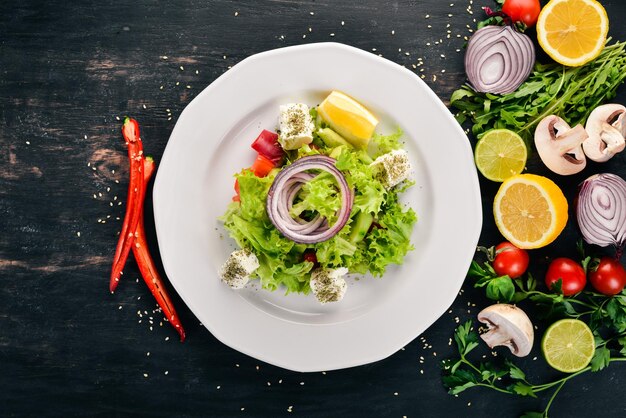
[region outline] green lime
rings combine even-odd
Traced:
[[[515,132],[505,129],[494,129],[485,133],[478,142],[475,149],[475,162],[478,169],[487,179],[498,182],[502,182],[511,176],[519,174],[524,170],[527,158],[527,148],[522,138]]]
[[[590,363],[595,351],[595,343],[593,333],[586,323],[576,319],[563,319],[556,322],[549,327],[545,333],[542,340],[542,351],[546,360],[549,365],[557,370],[568,373],[572,373],[583,369]]]

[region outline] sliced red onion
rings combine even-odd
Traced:
[[[471,84],[476,91],[495,94],[507,94],[513,92],[527,79],[531,72],[535,61],[535,51],[532,41],[528,36],[517,31],[509,26],[495,26],[491,25],[482,28],[475,32],[469,41],[465,57],[465,70]]]
[[[626,182],[619,176],[608,173],[601,173],[588,178],[581,184],[576,208],[578,224],[586,242],[604,247],[614,244],[620,256],[626,240]]]
[[[353,202],[353,193],[343,175],[335,166],[336,161],[330,157],[319,155],[313,155],[301,158],[277,174],[269,191],[266,204],[267,213],[274,226],[287,238],[297,243],[311,244],[326,241],[338,233],[349,220]],[[337,182],[341,196],[342,204],[337,214],[337,221],[330,227],[326,219],[318,214],[310,222],[299,217],[294,219],[290,214],[294,199],[299,191],[305,183],[313,179],[315,175],[305,172],[309,170],[321,170],[330,173]]]

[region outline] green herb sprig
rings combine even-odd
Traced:
[[[560,116],[572,126],[585,123],[588,116],[593,109],[616,95],[616,89],[626,78],[626,42],[618,42],[608,46],[609,38],[607,45],[596,59],[580,67],[566,67],[559,64],[546,64],[536,63],[533,71],[529,77],[515,92],[504,95],[497,95],[475,92],[468,84],[453,92],[450,101],[451,105],[459,110],[455,117],[461,125],[469,120],[472,124],[472,133],[478,137],[488,130],[494,128],[505,128],[516,132],[528,142],[532,139],[535,126],[545,117],[552,114]]]
[[[626,361],[626,289],[617,295],[611,297],[592,291],[584,290],[570,297],[563,295],[561,279],[550,289],[542,290],[533,276],[529,272],[524,277],[513,280],[506,276],[498,276],[491,265],[494,249],[478,248],[487,255],[488,261],[480,263],[474,260],[468,273],[468,279],[472,281],[475,288],[484,288],[486,297],[493,301],[517,304],[532,301],[541,319],[555,320],[562,318],[573,318],[585,321],[590,327],[595,337],[596,349],[590,364],[585,368],[577,372],[547,383],[537,384],[530,383],[525,377],[525,373],[508,358],[497,364],[490,362],[474,362],[468,358],[469,353],[480,345],[478,333],[472,328],[472,322],[468,321],[456,329],[454,337],[459,354],[458,358],[447,359],[443,363],[444,374],[443,381],[450,394],[456,395],[472,387],[483,387],[503,393],[524,396],[536,397],[539,392],[555,389],[542,412],[529,412],[523,415],[524,418],[548,417],[549,410],[554,400],[566,382],[575,377],[588,371],[595,372],[606,368],[610,363]],[[586,255],[581,241],[579,247],[583,266],[586,271],[593,259]]]
[[[569,374],[562,378],[550,382],[539,384],[533,384],[528,381],[524,372],[509,359],[505,359],[502,364],[495,364],[491,362],[475,362],[468,359],[468,355],[479,345],[479,337],[477,332],[473,329],[471,321],[467,321],[456,329],[454,337],[459,354],[459,358],[448,359],[443,362],[444,377],[443,382],[448,389],[450,394],[456,395],[472,387],[482,387],[502,393],[521,396],[527,396],[536,398],[539,393],[555,388],[543,411],[539,412],[525,412],[521,418],[547,418],[551,406],[555,398],[566,382],[588,371],[598,371],[612,362],[621,362],[626,361],[626,357],[607,357],[601,361],[602,367],[596,359],[599,355],[596,355],[589,366],[575,373]]]

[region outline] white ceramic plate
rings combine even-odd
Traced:
[[[186,107],[173,130],[159,168],[154,189],[154,210],[159,247],[167,275],[180,296],[211,333],[225,344],[260,360],[292,370],[309,372],[344,368],[373,362],[391,355],[422,333],[452,304],[461,286],[478,241],[482,218],[479,186],[469,141],[444,105],[418,76],[395,63],[355,48],[335,43],[322,43],[278,49],[252,56],[239,63],[204,90]],[[403,265],[391,267],[382,279],[365,278],[348,280],[349,290],[341,302],[322,306],[311,296],[264,291],[252,282],[244,290],[234,291],[220,281],[216,271],[236,247],[217,219],[225,210],[233,195],[233,174],[250,165],[256,155],[249,146],[262,129],[276,129],[279,103],[302,102],[315,106],[333,89],[346,92],[372,110],[382,121],[376,131],[389,134],[397,125],[403,129],[416,183],[403,197],[416,210],[419,219],[412,238],[415,248],[406,258]]]

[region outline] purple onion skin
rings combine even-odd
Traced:
[[[535,60],[535,49],[530,37],[517,31],[509,26],[485,26],[474,33],[474,35],[470,38],[465,56],[465,70],[471,85],[477,92],[497,94],[509,94],[516,90],[529,76],[533,68]],[[495,70],[501,74],[493,81],[488,78],[498,75],[491,73]]]
[[[621,256],[626,240],[626,182],[619,176],[609,173],[595,174],[581,183],[576,206],[576,212],[578,224],[584,239],[587,243],[605,247],[612,245],[616,247],[617,259]]]
[[[312,244],[325,241],[336,235],[345,225],[349,220],[353,202],[353,193],[343,175],[335,166],[336,160],[326,156],[317,155],[303,157],[284,169],[276,176],[267,196],[266,209],[271,222],[285,237],[297,243],[306,244]],[[322,170],[331,173],[338,183],[342,197],[342,206],[339,211],[337,221],[330,228],[324,220],[313,228],[307,228],[306,233],[302,233],[289,225],[295,222],[291,218],[287,220],[282,219],[284,209],[289,208],[289,199],[294,197],[287,186],[290,179],[299,177],[302,182],[307,181],[302,175],[305,171],[315,169]]]

